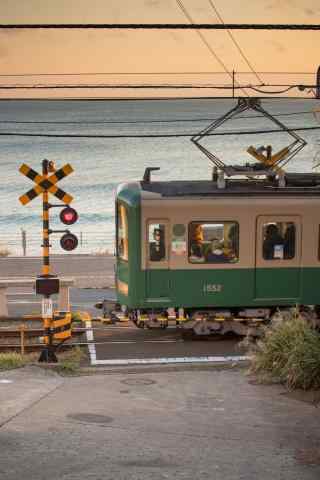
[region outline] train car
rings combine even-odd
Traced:
[[[270,320],[276,311],[298,306],[317,314],[320,303],[320,214],[320,177],[315,175],[288,174],[280,186],[275,177],[261,180],[247,179],[235,180],[181,181],[160,182],[151,180],[148,170],[142,181],[119,185],[116,196],[116,287],[117,299],[124,315],[128,315],[139,326],[166,326],[173,323],[199,334],[235,332],[241,334],[258,334],[260,325]]]

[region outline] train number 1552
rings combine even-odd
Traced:
[[[204,283],[203,288],[204,293],[218,293],[222,292],[223,288],[223,285],[219,284],[205,284]]]

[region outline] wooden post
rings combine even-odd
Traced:
[[[3,317],[8,317],[7,294],[7,286],[5,283],[4,285],[0,285],[0,318]]]
[[[22,357],[25,353],[25,333],[26,327],[24,323],[21,325],[20,326],[20,350]]]

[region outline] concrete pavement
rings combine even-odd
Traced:
[[[29,408],[56,388],[63,383],[63,379],[53,372],[44,370],[37,367],[29,367],[25,368],[21,368],[9,371],[0,371],[0,428],[11,419],[23,411]]]
[[[281,387],[250,384],[242,370],[206,370],[170,372],[159,368],[143,373],[134,374],[121,370],[111,375],[97,375],[66,379],[42,399],[25,409],[0,429],[0,480],[15,480],[19,478],[34,480],[112,480],[116,479],[145,480],[175,479],[218,480],[318,480],[320,475],[320,435],[318,410],[313,406],[288,398]],[[20,382],[21,392],[28,388],[28,375],[25,381],[15,373],[8,372],[5,377]],[[9,395],[13,384],[0,385],[0,389]],[[2,395],[0,409],[6,406],[6,396]]]

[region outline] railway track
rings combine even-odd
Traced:
[[[169,327],[165,330],[161,329],[139,329],[129,321],[116,324],[105,324],[98,322],[87,321],[73,326],[71,338],[58,348],[67,349],[75,346],[88,347],[91,365],[109,365],[163,363],[168,364],[210,362],[216,362],[244,359],[243,354],[238,347],[240,337],[224,338],[219,335],[215,337],[202,337],[194,339],[182,337],[180,329]],[[0,322],[0,352],[16,351],[22,354],[42,350],[45,344],[42,340],[44,333],[41,319],[19,318],[11,319]]]
[[[4,318],[0,319],[0,352],[15,351],[22,353],[36,351],[44,347],[44,332],[42,319],[39,317],[33,317],[27,316],[25,317],[18,317]],[[85,336],[85,328],[79,327],[72,327],[72,337],[62,344],[60,348],[69,348],[80,343],[78,340]]]

